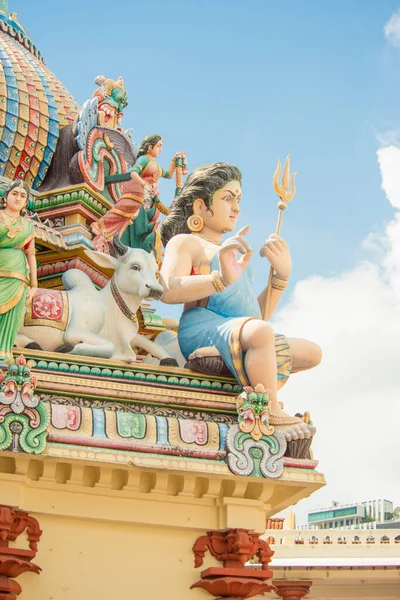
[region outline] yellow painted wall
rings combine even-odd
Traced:
[[[262,532],[267,517],[277,510],[273,507],[291,505],[323,484],[323,476],[316,473],[290,471],[277,480],[258,479],[234,476],[225,469],[214,473],[213,465],[205,464],[202,472],[195,472],[190,461],[182,462],[187,471],[173,471],[166,468],[154,468],[154,458],[150,466],[115,465],[63,458],[37,457],[3,452],[0,458],[0,502],[26,511],[37,519],[43,532],[35,562],[42,570],[41,575],[23,574],[17,579],[23,589],[20,600],[91,600],[132,599],[161,600],[207,599],[207,594],[201,590],[190,591],[190,586],[198,580],[202,569],[214,565],[222,566],[207,552],[204,567],[194,569],[192,547],[197,538],[208,530],[242,527]],[[19,548],[27,547],[26,535],[21,535],[13,545]],[[180,467],[175,460],[169,466]]]
[[[199,577],[201,569],[194,569],[191,548],[201,531],[110,522],[91,521],[46,515],[33,515],[38,518],[44,532],[35,562],[43,568],[41,575],[25,574],[17,579],[23,588],[20,600],[77,600],[146,599],[181,600],[185,599],[204,600],[206,593],[200,590],[188,590]],[[207,557],[207,565],[216,564],[211,557]]]

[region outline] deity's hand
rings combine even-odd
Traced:
[[[240,230],[237,234],[224,242],[219,251],[219,259],[221,276],[223,283],[227,286],[233,283],[237,280],[248,265],[251,256],[253,251],[244,237],[250,230],[250,226],[246,226]],[[237,259],[237,252],[241,253],[242,255],[238,261]]]
[[[34,296],[38,289],[37,287],[32,287],[28,290],[26,298],[26,304],[27,304],[31,303]]]
[[[285,240],[276,234],[272,234],[266,241],[260,250],[260,256],[266,257],[274,269],[277,276],[281,279],[287,280],[291,274],[292,264],[290,252],[288,245]]]

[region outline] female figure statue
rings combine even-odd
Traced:
[[[175,172],[177,154],[173,157],[168,170],[162,169],[156,160],[161,153],[163,145],[162,137],[157,134],[144,137],[138,152],[135,164],[130,174],[133,179],[143,186],[144,190],[144,206],[147,210],[157,203],[157,208],[164,214],[168,214],[169,210],[160,202],[159,193],[158,182],[161,177],[171,179]]]
[[[132,247],[140,247],[148,251],[150,242],[155,245],[154,235],[151,235],[160,212],[168,215],[169,209],[160,201],[158,183],[161,177],[171,179],[175,173],[176,159],[183,154],[178,152],[173,158],[168,170],[162,169],[156,160],[162,151],[163,141],[161,135],[155,134],[144,137],[134,166],[130,172],[105,177],[106,184],[121,182],[126,182],[123,186],[123,194],[115,206],[98,221],[92,225],[92,229],[95,234],[103,237],[107,242],[111,242],[117,233],[120,237],[133,222],[133,231],[127,232],[124,241]],[[141,204],[147,212],[142,214],[143,218],[138,215]]]
[[[31,222],[22,216],[24,209],[27,204],[29,195],[29,189],[26,183],[19,180],[11,183],[4,195],[0,215],[0,360],[12,360],[12,349],[25,309],[25,303],[31,301],[37,289],[37,274],[34,239],[34,228]]]
[[[264,307],[266,288],[257,299],[253,289],[253,276],[250,262],[252,251],[245,237],[250,227],[244,227],[234,236],[221,243],[221,237],[235,228],[239,214],[242,195],[240,170],[226,163],[214,163],[197,169],[187,178],[181,193],[176,199],[171,213],[165,220],[161,229],[162,240],[166,248],[161,274],[161,281],[164,287],[163,301],[170,304],[184,303],[184,310],[179,324],[178,337],[180,348],[186,359],[219,355],[240,384],[254,387],[260,383],[269,391],[271,419],[270,424],[280,428],[286,435],[288,440],[309,437],[316,431],[300,419],[289,415],[279,405],[277,395],[277,370],[274,332],[268,322],[278,304],[291,272],[291,258],[287,243],[273,233],[263,245],[263,254],[274,268],[270,306],[266,321],[262,320],[260,307]],[[319,363],[321,356],[320,348],[309,341],[289,339],[294,371],[309,368]]]

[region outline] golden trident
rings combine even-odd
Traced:
[[[277,167],[273,177],[273,189],[279,198],[278,207],[279,211],[276,232],[278,236],[280,233],[283,217],[283,212],[287,207],[287,203],[294,198],[296,191],[295,180],[296,172],[293,172],[290,176],[290,155],[288,155],[284,166],[281,185],[279,182],[281,171],[281,161],[278,159]],[[271,265],[269,276],[265,305],[263,313],[263,319],[267,320],[269,309],[271,292],[272,288],[273,267]]]

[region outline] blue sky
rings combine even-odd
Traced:
[[[129,99],[122,126],[134,128],[136,141],[153,132],[162,133],[165,146],[159,162],[166,167],[175,151],[186,149],[190,168],[218,160],[234,163],[242,169],[244,194],[240,224],[253,226],[248,238],[256,250],[275,228],[278,209],[271,182],[277,159],[291,152],[293,168],[299,172],[296,198],[285,213],[282,233],[292,249],[294,268],[289,290],[284,294],[283,310],[275,317],[281,332],[321,342],[325,358],[320,368],[293,378],[281,393],[289,411],[310,410],[318,431],[313,448],[330,485],[301,504],[300,510],[328,505],[331,499],[350,502],[382,496],[400,503],[400,490],[387,457],[399,455],[398,375],[392,367],[400,336],[400,179],[400,150],[387,148],[381,155],[382,180],[376,153],[386,132],[400,131],[400,48],[387,42],[383,29],[393,13],[400,8],[400,0],[296,0],[277,1],[263,0],[203,0],[136,2],[120,0],[112,14],[110,2],[49,2],[31,3],[9,0],[10,11],[15,11],[42,52],[48,65],[81,104],[93,94],[95,76],[124,77]],[[368,434],[378,398],[383,399],[388,417],[371,454]],[[266,283],[269,267],[255,254],[258,289]],[[362,243],[373,232],[383,247],[367,252]],[[172,200],[174,184],[162,182],[162,199],[167,204]],[[163,316],[177,316],[174,307],[162,307]],[[337,468],[352,461],[354,469]],[[389,191],[386,197],[381,188],[381,180]],[[360,474],[354,490],[354,473]],[[303,281],[313,274],[321,278]]]
[[[382,27],[399,3],[390,0],[290,1],[279,3],[266,0],[189,0],[184,3],[153,1],[150,8],[147,3],[119,1],[114,15],[105,1],[56,3],[45,0],[35,4],[9,0],[9,9],[16,12],[45,57],[46,62],[81,104],[94,90],[93,78],[100,73],[112,78],[123,75],[130,98],[122,124],[134,128],[136,140],[151,132],[160,132],[165,139],[161,163],[167,166],[175,150],[186,149],[190,168],[219,159],[236,164],[242,169],[244,194],[241,223],[253,226],[249,239],[256,249],[275,227],[277,211],[271,181],[277,158],[291,152],[293,168],[298,171],[298,194],[285,215],[283,233],[293,250],[294,267],[292,283],[313,273],[330,275],[351,267],[358,258],[360,243],[370,231],[379,231],[392,212],[381,191],[375,152],[378,145],[375,132],[390,128],[398,113],[400,69],[382,34]],[[257,259],[257,280],[260,288],[267,271],[261,259]],[[163,185],[164,200],[172,200],[173,186],[170,181]]]

